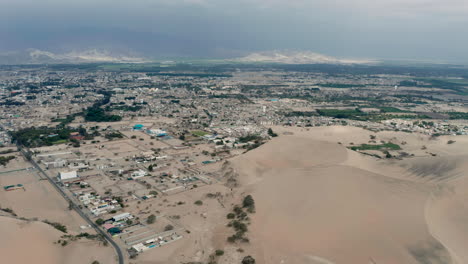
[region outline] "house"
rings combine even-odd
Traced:
[[[131,177],[134,179],[140,178],[146,176],[147,173],[145,173],[147,172],[141,169],[134,171],[131,173]]]
[[[79,141],[84,139],[85,137],[81,135],[77,132],[71,132],[69,137],[70,139],[74,139]]]
[[[53,161],[42,161],[46,166],[48,168],[54,168],[65,167],[67,163],[67,161],[63,159],[58,158]]]

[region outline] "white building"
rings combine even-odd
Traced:
[[[147,173],[145,173],[147,172],[141,169],[134,171],[131,173],[131,177],[134,179],[140,178],[146,176]]]
[[[71,163],[68,167],[71,169],[78,170],[88,168],[89,166],[83,162],[73,162],[75,163]]]
[[[48,168],[54,168],[65,167],[67,163],[67,161],[63,159],[58,158],[53,161],[45,162],[47,161],[42,161],[46,166]]]
[[[59,179],[63,181],[64,180],[73,179],[78,177],[77,172],[75,171],[70,171],[66,172],[60,172],[59,175]]]
[[[120,221],[128,219],[132,219],[134,217],[129,213],[123,213],[121,214],[115,215],[112,219],[115,221]]]

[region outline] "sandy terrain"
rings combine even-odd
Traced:
[[[244,256],[253,255],[258,263],[327,264],[380,264],[384,263],[435,264],[468,264],[466,246],[468,242],[468,210],[465,204],[468,196],[468,136],[430,138],[424,135],[399,132],[374,132],[352,127],[339,127],[308,128],[274,127],[279,137],[254,150],[232,159],[226,164],[212,164],[214,173],[221,168],[232,167],[238,175],[239,187],[232,190],[221,183],[201,186],[193,190],[152,200],[130,202],[129,211],[143,220],[151,213],[171,219],[183,238],[163,247],[147,251],[129,262],[141,264],[206,262],[216,249],[223,249],[226,253],[217,259],[219,263],[239,263]],[[40,222],[22,222],[13,218],[0,217],[0,230],[7,230],[0,240],[0,253],[8,255],[10,263],[29,263],[38,258],[44,259],[45,263],[91,263],[94,259],[104,263],[115,263],[115,257],[111,247],[99,247],[96,242],[88,241],[73,242],[65,247],[53,243],[63,234]],[[0,193],[0,207],[10,207],[21,217],[45,219],[66,224],[70,231],[76,234],[84,223],[68,206],[47,181],[41,181],[34,170],[21,170],[0,175],[0,186],[22,183],[26,189]],[[234,232],[227,226],[226,214],[247,194],[252,194],[256,203],[256,213],[252,215],[248,235],[250,243],[229,244],[225,239]],[[408,156],[401,159],[380,159],[353,151],[346,147],[372,142],[391,142],[401,146],[402,150],[389,151],[396,157],[405,152]],[[39,245],[26,256],[15,257],[24,246],[24,241]],[[17,158],[15,167],[28,168],[27,163]],[[220,192],[220,198],[208,198],[205,194]],[[158,230],[167,223],[161,222],[151,226]],[[193,204],[198,199],[204,202],[199,206]],[[446,144],[450,140],[456,140],[454,144]],[[381,154],[378,150],[370,153]]]
[[[97,241],[82,239],[78,241],[69,242],[67,246],[63,247],[54,243],[65,234],[40,221],[46,220],[63,224],[67,227],[69,234],[75,235],[81,232],[96,233],[91,229],[81,230],[80,226],[85,225],[85,221],[74,211],[68,210],[68,205],[47,180],[41,180],[36,170],[21,170],[0,174],[0,207],[5,208],[10,208],[20,217],[40,220],[38,221],[25,221],[12,218],[10,214],[3,212],[0,217],[0,255],[2,255],[2,263],[13,263],[18,264],[37,263],[40,258],[40,263],[59,264],[65,263],[78,264],[88,264],[96,260],[103,264],[115,263],[115,254],[113,248],[99,245]],[[3,191],[3,185],[22,184],[25,188],[12,191]],[[19,157],[16,161],[15,168],[28,168],[27,163]],[[2,171],[8,171],[9,166]]]
[[[174,264],[204,261],[217,249],[221,249],[226,239],[226,227],[220,224],[225,221],[226,207],[230,207],[230,204],[225,204],[225,201],[229,201],[231,197],[225,197],[218,199],[205,197],[207,193],[213,193],[220,192],[225,196],[227,192],[227,188],[220,185],[212,185],[197,188],[191,191],[165,197],[167,201],[156,204],[152,207],[168,216],[179,215],[181,220],[173,220],[176,225],[185,227],[190,233],[181,230],[182,239],[156,249],[147,251],[142,254],[132,263],[145,264]],[[193,204],[198,200],[203,201],[203,205],[199,206]],[[184,201],[184,205],[174,205],[180,201]]]
[[[468,263],[466,247],[468,240],[468,210],[465,203],[468,197],[468,158],[467,137],[455,137],[456,143],[447,145],[448,137],[433,139],[415,134],[388,132],[375,133],[353,127],[325,127],[305,129],[275,127],[279,137],[259,148],[232,160],[232,165],[239,174],[242,187],[238,192],[251,193],[255,199],[257,212],[253,215],[249,233],[251,242],[244,255],[248,253],[255,257],[258,263],[308,263],[317,264],[342,263],[347,264],[360,263],[402,263],[427,264]],[[404,159],[379,159],[357,153],[346,148],[352,142],[356,144],[368,143],[370,135],[376,135],[378,140],[400,144],[404,151],[415,155]],[[285,131],[293,132],[293,135],[283,135]]]
[[[66,225],[69,230],[76,232],[80,232],[80,225],[84,225],[87,223],[74,211],[69,210],[67,202],[62,198],[48,181],[40,179],[35,170],[23,171],[12,172],[0,175],[0,186],[19,184],[23,184],[24,190],[21,189],[13,191],[4,191],[2,187],[0,191],[0,205],[4,208],[11,208],[19,217],[32,218],[37,218],[40,220],[47,220],[61,223]]]
[[[96,260],[102,263],[111,263],[115,262],[112,252],[110,247],[105,248],[97,244],[97,242],[84,240],[74,241],[64,247],[55,243],[63,234],[52,227],[44,223],[36,221],[31,222],[19,220],[13,218],[0,216],[0,230],[2,230],[2,235],[0,241],[0,253],[2,256],[2,263],[37,263],[60,264],[64,263],[77,264],[86,264],[91,263]]]

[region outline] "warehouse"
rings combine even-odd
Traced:
[[[59,172],[59,176],[58,176],[61,181],[71,179],[77,178],[78,176],[76,171],[69,171],[67,172]]]

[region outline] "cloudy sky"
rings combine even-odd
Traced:
[[[249,52],[273,50],[305,50],[340,57],[359,58],[410,59],[456,62],[468,62],[468,0],[237,0],[233,1],[223,0],[0,0],[0,52],[32,48],[57,52],[98,48],[151,56],[230,57],[243,55]]]

